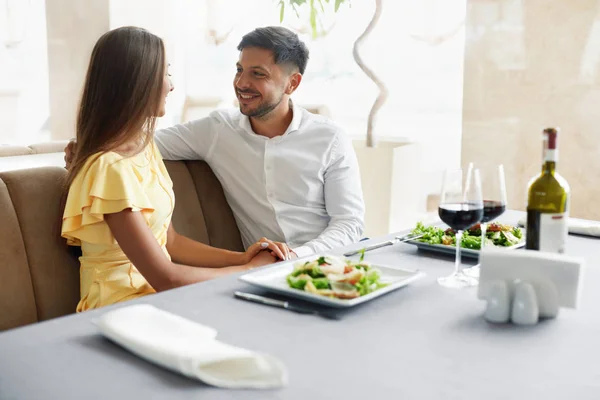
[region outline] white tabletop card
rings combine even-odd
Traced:
[[[501,251],[494,249],[485,249],[480,256],[481,267],[478,297],[486,300],[495,281],[505,281],[510,292],[514,293],[515,287],[520,281],[530,283],[536,290],[551,283],[555,287],[558,297],[558,305],[561,307],[576,308],[580,297],[583,272],[583,259],[559,254],[528,250],[522,250],[510,252]]]

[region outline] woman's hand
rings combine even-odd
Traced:
[[[273,257],[280,260],[286,260],[290,259],[290,252],[286,244],[279,242],[274,242],[264,237],[249,247],[244,254],[244,264],[248,263],[258,254],[263,251],[267,251]]]

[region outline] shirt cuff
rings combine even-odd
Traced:
[[[298,247],[290,249],[296,254],[298,258],[302,258],[313,254],[315,252],[308,246],[300,246]]]

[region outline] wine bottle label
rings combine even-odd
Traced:
[[[536,250],[549,252],[564,253],[565,249],[565,244],[568,233],[568,213],[541,213],[537,211],[528,210],[527,233],[527,237],[526,248]]]

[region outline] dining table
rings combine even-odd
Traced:
[[[455,289],[439,286],[436,278],[451,274],[454,266],[454,255],[420,250],[411,243],[400,243],[364,253],[370,263],[425,272],[425,277],[406,286],[354,307],[324,311],[336,313],[337,319],[299,313],[237,299],[233,292],[240,291],[275,297],[279,296],[241,282],[238,274],[171,290],[103,308],[53,319],[0,333],[0,400],[67,399],[201,399],[205,400],[230,399],[370,399],[600,399],[600,238],[568,235],[567,254],[584,259],[581,299],[577,309],[561,309],[557,318],[544,320],[535,325],[493,324],[482,318],[486,303],[477,297],[477,287]],[[101,335],[93,321],[107,311],[137,303],[145,303],[216,329],[220,341],[247,349],[272,355],[282,361],[289,373],[289,383],[280,389],[258,390],[216,388],[173,372],[139,358]],[[330,251],[335,255],[393,238],[405,230]],[[499,220],[515,225],[524,213],[508,211]],[[323,307],[291,298],[292,303],[310,307]],[[476,260],[464,258],[463,262],[471,266]]]

